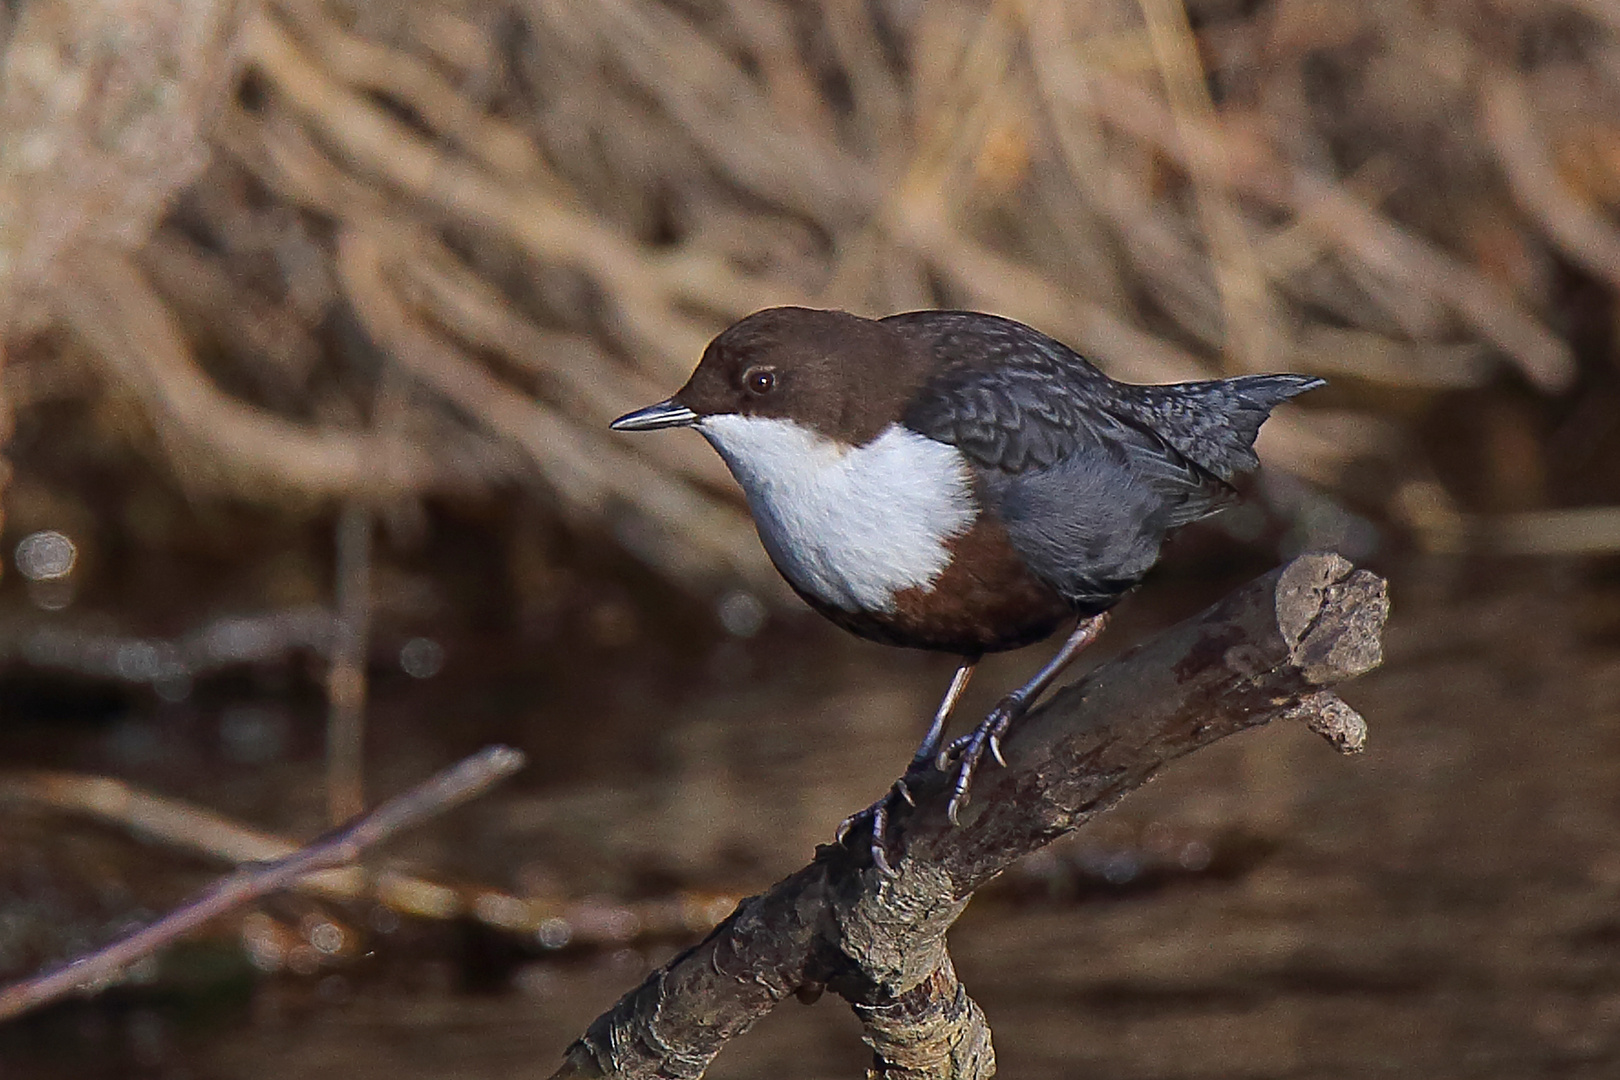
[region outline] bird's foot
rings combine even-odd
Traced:
[[[947,815],[953,824],[959,824],[959,812],[968,801],[971,784],[986,752],[1003,768],[1006,764],[999,742],[1017,718],[1025,711],[1027,698],[1017,693],[1006,696],[973,731],[954,740],[938,755],[937,766],[942,772],[955,760],[955,773],[952,784],[952,793],[947,806]]]
[[[897,779],[888,792],[870,806],[846,818],[838,827],[835,834],[836,841],[840,844],[845,844],[848,838],[866,824],[870,824],[870,853],[874,865],[884,877],[894,877],[896,873],[888,857],[886,832],[890,816],[890,809],[896,800],[903,800],[907,805],[914,806],[915,802],[905,778]]]

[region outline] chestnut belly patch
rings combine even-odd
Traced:
[[[853,633],[885,643],[970,655],[1018,648],[1046,638],[1077,613],[1073,605],[1030,572],[1009,541],[1004,528],[993,517],[981,516],[968,531],[944,542],[951,559],[931,583],[899,590],[886,610],[851,611],[836,609],[800,592],[819,611]]]

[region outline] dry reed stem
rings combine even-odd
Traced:
[[[871,177],[815,131],[795,130],[783,123],[754,83],[735,62],[672,7],[640,0],[535,0],[533,10],[556,25],[567,23],[571,34],[593,34],[595,49],[616,59],[624,75],[652,96],[689,137],[727,173],[765,199],[835,228],[861,219],[872,202]]]
[[[737,318],[782,296],[703,253],[682,250],[668,256],[647,256],[619,231],[536,190],[509,188],[503,181],[449,155],[321,70],[273,19],[264,15],[251,21],[244,39],[248,58],[335,149],[361,169],[458,220],[494,232],[537,259],[575,267],[604,282],[619,324],[669,378],[688,369],[711,335],[678,309],[688,304]]]
[[[1573,259],[1614,287],[1620,287],[1620,225],[1583,199],[1560,178],[1553,157],[1540,136],[1524,82],[1509,72],[1497,71],[1485,76],[1480,94],[1484,130],[1502,165],[1516,199],[1529,215],[1535,218]]]
[[[0,333],[43,321],[50,308],[49,291],[68,276],[61,259],[82,246],[103,243],[127,249],[144,241],[176,192],[200,173],[208,157],[204,131],[226,97],[237,72],[234,38],[242,5],[230,0],[41,0],[22,7],[0,66]]]
[[[516,183],[532,183],[548,187],[561,197],[567,190],[548,167],[533,142],[524,132],[473,101],[424,60],[407,52],[375,43],[348,32],[315,0],[284,0],[277,6],[295,22],[301,43],[312,49],[322,66],[351,87],[383,95],[404,105],[451,145],[466,152],[488,171]]]
[[[777,588],[759,556],[757,542],[737,509],[704,497],[624,450],[583,435],[569,419],[544,407],[492,376],[411,316],[385,281],[383,245],[359,230],[345,230],[338,239],[338,269],[348,297],[369,336],[418,381],[529,454],[568,510],[592,519],[610,516],[616,499],[647,514],[653,527],[638,533],[638,553],[688,585],[708,590],[718,573],[734,575],[773,591]]]
[[[120,251],[86,247],[64,262],[67,284],[57,290],[55,309],[70,329],[84,340],[117,383],[140,398],[179,461],[194,463],[191,481],[214,482],[224,474],[236,490],[263,498],[287,494],[347,495],[365,492],[381,496],[442,486],[464,487],[477,478],[471,470],[406,440],[364,432],[300,427],[224,394],[202,374],[170,312],[128,255]],[[186,444],[204,449],[207,459],[187,452]]]
[[[1620,506],[1595,506],[1578,508],[1531,511],[1501,515],[1464,517],[1453,527],[1461,536],[1466,547],[1503,554],[1545,556],[1580,556],[1605,555],[1620,551]]]
[[[736,532],[696,503],[685,506],[678,490],[658,495],[655,475],[633,461],[645,442],[630,444],[608,434],[605,423],[623,412],[666,396],[672,388],[609,361],[587,340],[547,333],[527,322],[498,291],[477,277],[430,231],[413,219],[398,217],[376,191],[336,168],[297,128],[281,124],[267,129],[259,143],[246,147],[240,121],[226,125],[227,139],[258,173],[301,202],[353,227],[344,234],[357,238],[384,237],[409,293],[444,327],[475,347],[500,352],[514,367],[541,375],[543,392],[556,411],[474,367],[471,358],[457,358],[447,373],[440,364],[425,367],[438,378],[429,380],[452,402],[489,422],[486,426],[524,447],[546,477],[581,504],[587,514],[600,514],[605,507],[592,492],[606,486],[635,506],[688,521],[688,531]],[[735,486],[714,456],[693,442],[683,440],[675,452],[658,458],[659,465],[720,495],[720,503],[736,505]],[[361,304],[360,313],[379,311],[375,289],[348,298]],[[351,287],[370,278],[346,277],[339,275]],[[409,368],[415,355],[394,358]],[[442,353],[452,347],[442,340],[434,348]],[[624,470],[615,463],[632,461]]]
[[[622,412],[665,396],[670,391],[637,372],[618,368],[583,340],[545,333],[525,321],[490,287],[466,269],[438,238],[411,221],[392,218],[374,192],[337,170],[293,129],[282,128],[258,147],[268,152],[257,167],[295,197],[349,223],[350,257],[346,262],[340,248],[337,267],[348,298],[376,343],[390,350],[394,360],[466,415],[522,449],[563,500],[563,509],[583,522],[609,516],[616,503],[635,508],[652,527],[636,530],[636,552],[685,584],[706,587],[720,573],[733,573],[774,597],[782,591],[749,532],[731,479],[707,448],[690,439],[654,462],[643,453],[644,445],[610,435],[605,423]],[[377,278],[378,236],[384,236],[407,295],[419,297],[437,322],[474,346],[501,352],[514,367],[540,374],[554,408],[507,385],[406,312],[393,286]]]
[[[1593,272],[1615,281],[1620,242],[1595,193],[1556,174],[1568,147],[1539,132],[1523,86],[1616,85],[1595,58],[1609,29],[1594,29],[1568,74],[1512,56],[1444,11],[1401,14],[1372,4],[1279,7],[1271,17],[1186,9],[1180,0],[942,0],[912,7],[825,0],[806,5],[724,0],[699,10],[658,0],[535,0],[499,17],[423,6],[388,41],[357,28],[391,24],[323,0],[281,0],[251,18],[244,49],[261,91],[233,105],[217,140],[280,200],[315,212],[296,238],[304,257],[334,258],[316,214],[350,233],[388,240],[386,289],[454,372],[473,371],[474,390],[418,396],[406,405],[398,437],[419,442],[425,465],[383,485],[399,492],[475,485],[522,471],[521,444],[577,520],[625,505],[666,535],[701,533],[713,505],[726,533],[746,535],[731,481],[695,439],[621,445],[599,429],[604,419],[672,391],[723,323],[776,301],[834,304],[869,313],[942,304],[998,310],[1060,336],[1123,377],[1147,382],[1206,377],[1223,365],[1345,373],[1379,400],[1485,382],[1499,352],[1550,393],[1569,384],[1571,350],[1541,322],[1551,297],[1532,271],[1473,266],[1451,253],[1399,202],[1431,170],[1400,137],[1343,152],[1357,117],[1329,116],[1301,66],[1312,57],[1343,67],[1351,42],[1369,41],[1396,75],[1420,58],[1397,27],[1444,29],[1458,76],[1412,71],[1413,85],[1477,95],[1478,108],[1445,148],[1494,152],[1531,227],[1503,224],[1519,242],[1544,234]],[[243,284],[244,254],[178,241],[173,229],[142,257],[191,335],[220,346],[266,405],[322,416],[365,416],[364,391],[317,378],[322,320],[344,301],[324,263],[312,289],[290,278],[284,311]],[[183,350],[160,362],[102,362],[110,386],[152,404],[184,475],[212,456],[218,479],[252,496],[346,496],[376,483],[358,474],[349,431],[313,432],[215,390]],[[1407,441],[1364,412],[1330,415],[1282,412],[1264,434],[1268,464],[1332,483],[1357,455],[1396,461]],[[178,111],[105,160],[136,166],[199,132],[235,63],[221,8],[142,0],[152,10],[197,15]],[[685,582],[765,566],[756,548],[728,539],[681,563],[665,538],[642,552]],[[63,133],[33,182],[70,163],[117,94],[52,114]],[[10,65],[0,111],[22,133],[52,129],[12,91],[40,70],[75,79],[73,64]],[[42,0],[20,17],[11,43],[73,37],[59,13],[91,0]],[[163,206],[143,179],[128,199],[61,219],[125,221]],[[173,189],[201,159],[194,146],[150,175]],[[211,214],[235,196],[210,177],[194,197]],[[34,212],[27,197],[0,206],[0,252],[10,225]],[[586,459],[629,463],[631,479],[610,485]],[[548,416],[561,434],[519,434],[523,414]],[[1612,30],[1611,0],[1571,4]],[[0,154],[0,190],[24,158]],[[136,83],[151,72],[123,56]]]
[[[604,443],[611,441],[621,451],[624,443],[607,435],[607,424],[621,414],[668,396],[672,389],[616,362],[585,336],[545,331],[523,317],[508,300],[431,238],[417,237],[399,270],[411,299],[445,329],[474,348],[497,354],[515,369],[537,376],[542,394]],[[681,439],[653,450],[654,440],[634,440],[631,450],[650,449],[658,466],[734,503],[740,498],[736,485],[718,457],[701,441]]]
[[[1280,328],[1276,323],[1267,280],[1261,270],[1241,216],[1218,177],[1226,171],[1218,160],[1189,162],[1197,209],[1210,249],[1209,259],[1223,302],[1227,332],[1222,351],[1229,371],[1271,371],[1286,352],[1279,349]],[[1165,90],[1167,103],[1182,136],[1198,127],[1220,131],[1222,123],[1208,89],[1206,73],[1198,57],[1198,47],[1182,0],[1138,0]],[[1215,143],[1214,154],[1222,155],[1221,143]]]
[[[1535,384],[1550,391],[1565,387],[1573,376],[1573,362],[1568,345],[1530,316],[1507,290],[1472,268],[1366,207],[1339,183],[1288,164],[1258,142],[1183,123],[1179,130],[1170,111],[1146,92],[1116,79],[1098,76],[1092,97],[1074,104],[1095,107],[1111,126],[1145,141],[1182,164],[1200,161],[1207,174],[1253,197],[1309,220],[1346,254],[1405,288],[1433,293],[1514,360]]]
[[[171,303],[190,340],[213,343],[229,351],[232,359],[245,368],[272,373],[301,388],[322,362],[321,345],[312,329],[285,305],[275,304],[242,288],[219,260],[173,229],[161,228],[137,254],[138,263],[158,291]]]
[[[0,13],[0,368],[4,368],[7,336],[32,331],[52,320],[52,290],[67,276],[64,256],[83,246],[105,243],[128,249],[144,240],[175,193],[201,171],[208,157],[203,132],[236,77],[235,35],[242,5],[232,0],[37,0]],[[0,394],[0,444],[12,431],[12,402]],[[11,475],[9,464],[0,459],[0,492]]]

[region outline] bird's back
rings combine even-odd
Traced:
[[[1263,375],[1159,386],[1117,383],[1063,344],[1018,322],[975,313],[928,311],[892,316],[882,321],[928,350],[937,360],[936,370],[907,408],[903,423],[918,433],[958,448],[974,468],[985,503],[1004,524],[1010,541],[1031,570],[1083,612],[1103,611],[1146,574],[1169,530],[1219,510],[1233,497],[1232,480],[1258,466],[1252,446],[1262,423],[1276,405],[1323,382],[1299,375]]]

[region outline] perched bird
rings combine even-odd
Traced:
[[[1262,375],[1162,386],[1117,383],[1060,342],[1010,319],[964,311],[916,311],[873,320],[842,312],[783,307],[758,311],[727,328],[710,343],[688,382],[670,398],[616,419],[613,429],[630,431],[694,426],[721,455],[743,490],[765,549],[784,578],[811,607],[852,632],[880,642],[953,653],[963,658],[906,775],[957,762],[949,811],[954,821],[985,751],[1000,759],[999,741],[1009,727],[1101,629],[1106,612],[1149,571],[1169,530],[1217,511],[1234,496],[1233,479],[1259,464],[1251,446],[1272,407],[1323,382],[1301,375]],[[946,722],[981,655],[1039,642],[1073,619],[1077,624],[1055,656],[1027,684],[1007,695],[974,731],[940,750]],[[903,779],[889,795],[839,829],[870,819],[874,860],[885,871],[884,832],[893,797],[910,797]]]

